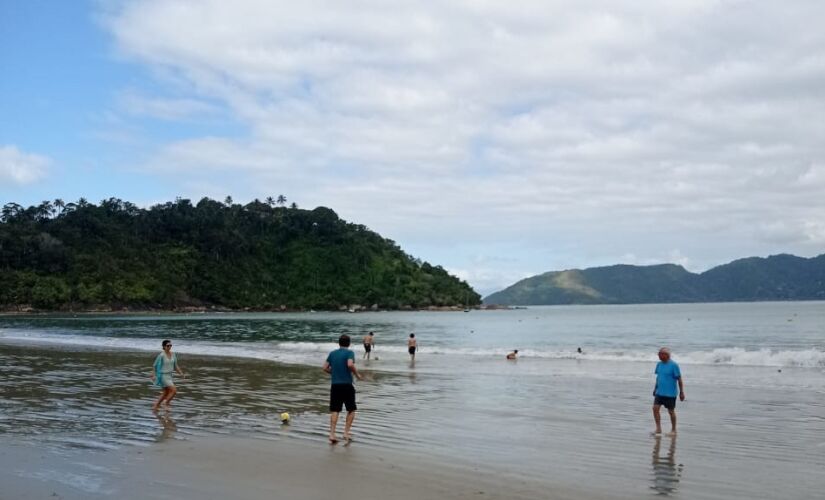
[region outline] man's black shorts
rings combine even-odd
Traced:
[[[365,350],[367,353],[371,352],[372,346],[371,344],[365,343],[364,346]]]
[[[661,405],[670,410],[675,409],[676,401],[676,397],[669,397],[656,395],[654,399],[654,405]]]
[[[340,412],[345,405],[348,412],[357,410],[355,396],[356,392],[354,386],[351,384],[332,384],[330,392],[330,412]]]

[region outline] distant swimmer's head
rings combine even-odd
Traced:
[[[414,338],[415,336],[414,332],[413,334],[412,332],[409,336],[410,338]]]
[[[518,353],[519,352],[516,348],[516,350],[514,350],[514,353]]]
[[[340,347],[349,347],[351,343],[351,340],[349,336],[345,334],[344,334],[339,337],[339,338],[338,342]]]
[[[671,357],[671,352],[670,348],[666,347],[661,347],[658,353],[659,360],[666,361]]]

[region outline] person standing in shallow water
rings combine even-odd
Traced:
[[[417,342],[415,338],[415,333],[410,333],[408,341],[408,352],[410,356],[411,361],[415,361],[415,355],[417,351]]]
[[[152,409],[156,410],[165,402],[168,408],[177,391],[173,378],[174,371],[185,378],[184,373],[178,364],[176,355],[172,351],[172,345],[171,341],[167,339],[162,341],[162,351],[156,358],[153,367],[152,379],[155,386],[161,388],[162,391],[157,401],[153,404]]]
[[[351,429],[357,408],[356,401],[356,392],[352,381],[353,374],[359,381],[363,379],[355,367],[355,354],[349,349],[351,342],[350,336],[343,334],[338,339],[339,349],[330,352],[323,366],[323,370],[331,376],[330,403],[330,427],[329,440],[331,444],[337,443],[336,427],[341,410],[345,406],[347,411],[343,438],[347,441],[351,441]]]
[[[374,332],[369,332],[363,339],[363,343],[365,351],[363,357],[365,359],[369,360],[371,351],[374,347]]]
[[[653,393],[654,398],[653,411],[655,426],[654,436],[662,434],[660,410],[662,405],[668,410],[672,427],[671,434],[676,434],[677,430],[677,419],[675,411],[677,393],[680,401],[685,401],[685,396],[682,378],[679,366],[676,362],[671,360],[671,353],[670,349],[666,347],[662,347],[658,353],[659,361],[656,366],[654,373],[656,374],[656,384]]]

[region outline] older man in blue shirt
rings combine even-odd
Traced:
[[[677,363],[671,360],[671,354],[670,349],[666,347],[662,347],[658,353],[659,361],[656,366],[654,373],[656,374],[656,385],[653,392],[654,399],[653,412],[656,428],[653,434],[658,435],[662,434],[660,411],[661,406],[665,406],[668,410],[672,426],[671,434],[676,434],[677,428],[677,420],[675,410],[678,383],[678,396],[681,402],[685,400],[685,396],[680,369]]]

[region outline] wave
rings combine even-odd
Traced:
[[[312,356],[312,364],[316,364],[318,357],[336,346],[332,344],[318,344],[308,343],[302,346],[292,342],[285,343],[269,342],[246,343],[195,341],[176,339],[174,343],[175,353],[183,354],[257,359],[294,364],[307,364],[309,356]],[[130,350],[160,352],[161,340],[154,338],[133,338],[67,335],[22,331],[0,332],[0,339],[14,342],[71,346],[117,350]]]
[[[219,342],[179,339],[175,343],[175,352],[196,355],[248,358],[295,364],[316,364],[331,350],[338,346],[334,343],[282,341],[260,342]],[[694,365],[825,368],[825,351],[815,349],[793,350],[726,348],[680,352],[674,352],[674,360],[681,364]],[[57,334],[27,331],[0,330],[0,340],[15,342],[91,347],[118,350],[160,351],[160,340],[155,338],[131,338]],[[528,359],[567,360],[652,363],[658,361],[654,350],[619,350],[585,351],[582,355],[574,351],[559,349],[528,349],[519,349],[519,357]],[[419,349],[420,354],[471,359],[499,359],[509,350],[505,348],[486,347],[482,348],[462,348],[435,346],[424,346]],[[373,355],[393,359],[406,359],[407,351],[405,346],[379,345]],[[360,356],[359,346],[354,348]]]
[[[815,349],[797,350],[775,350],[766,348],[750,350],[742,348],[716,348],[711,350],[701,351],[690,351],[682,353],[675,352],[672,358],[680,364],[691,365],[761,366],[770,367],[788,367],[821,368],[825,367],[825,351]],[[553,352],[528,350],[523,351],[525,357],[535,356],[543,358],[592,360],[626,362],[642,362],[649,363],[659,361],[654,351],[588,351],[583,354],[557,351]]]
[[[819,368],[825,367],[825,351],[815,349],[799,350],[785,350],[759,349],[749,350],[741,348],[716,348],[705,351],[690,351],[682,353],[674,353],[673,359],[680,364],[693,365],[715,365]],[[628,350],[586,351],[582,354],[568,350],[519,349],[519,358],[567,359],[574,360],[592,360],[618,362],[630,362],[649,363],[659,361],[655,350]],[[433,349],[434,353],[453,354],[472,356],[501,356],[510,350],[504,349],[482,349],[460,348],[458,349]]]

